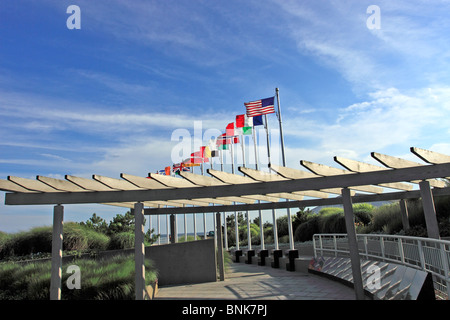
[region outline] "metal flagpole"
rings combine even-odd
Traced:
[[[228,250],[228,245],[227,228],[226,218],[226,214],[225,212],[223,213],[224,217],[224,226],[225,230],[224,235],[225,249]],[[221,169],[222,173],[224,171],[223,158],[223,151],[222,149],[218,149],[220,158]]]
[[[206,213],[203,213],[203,219],[204,235],[204,239],[205,241],[207,237],[206,224]],[[204,173],[203,166],[203,162],[200,164],[201,168],[201,174],[203,177]]]
[[[236,246],[236,250],[240,250],[239,245],[239,239],[238,220],[238,214],[235,210],[235,230]],[[236,173],[235,172],[234,165],[234,158],[233,147],[233,143],[230,143],[231,158],[231,162],[232,174]],[[234,203],[235,205],[235,202]]]
[[[278,235],[278,231],[276,213],[275,209],[272,209],[273,225],[274,240],[275,250],[279,250]],[[269,131],[268,127],[267,114],[265,114],[265,126],[267,141],[268,164],[269,168],[270,168],[271,159],[270,158],[270,146]]]
[[[276,96],[277,100],[278,114],[277,113],[279,123],[280,135],[281,146],[282,156],[282,162],[284,167],[286,166],[285,149],[284,145],[284,141],[282,125],[281,108],[280,103],[279,92],[279,88],[276,88]],[[288,228],[289,238],[290,250],[294,250],[293,232],[292,227],[292,220],[291,215],[290,208],[287,208],[288,220]],[[290,199],[286,199],[287,203]]]

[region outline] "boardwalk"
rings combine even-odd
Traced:
[[[161,287],[155,299],[197,299],[204,300],[208,299],[247,300],[258,300],[262,299],[277,300],[355,300],[355,293],[352,289],[340,283],[310,274],[298,272],[290,272],[285,270],[246,264],[242,263],[233,263],[227,272],[225,281],[211,282],[209,283],[186,285]]]

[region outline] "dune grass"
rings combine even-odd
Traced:
[[[78,266],[80,270],[81,289],[69,289],[67,285],[67,280],[72,274],[66,272],[69,265],[63,265],[62,270],[62,300],[132,300],[135,298],[134,287],[135,267],[133,255],[119,255],[112,258],[96,260],[88,259],[80,259],[69,264],[74,265]],[[16,262],[0,263],[0,300],[49,300],[51,268],[51,261],[25,264],[20,264]],[[146,285],[149,285],[157,281],[157,272],[153,265],[152,261],[147,259],[145,262],[146,272],[145,277]]]

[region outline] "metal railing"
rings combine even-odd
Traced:
[[[416,237],[399,236],[375,234],[358,234],[357,238],[360,257],[369,260],[379,260],[401,264],[418,269],[429,272],[433,275],[434,288],[438,291],[441,296],[450,297],[450,276],[449,272],[450,260],[450,241]],[[349,256],[348,242],[346,234],[315,234],[313,238],[314,255],[331,256]]]

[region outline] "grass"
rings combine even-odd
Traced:
[[[68,265],[63,265],[62,272],[62,300],[131,300],[135,299],[134,286],[135,267],[133,255],[119,255],[112,258],[99,260],[83,259],[71,262],[70,265],[77,265],[80,269],[81,289],[68,289],[66,283],[68,279],[72,274],[66,272]],[[22,264],[11,262],[0,264],[0,300],[48,300],[49,296],[51,269],[51,261],[45,262]],[[151,260],[145,260],[146,272],[145,278],[147,286],[157,281],[157,272]]]

